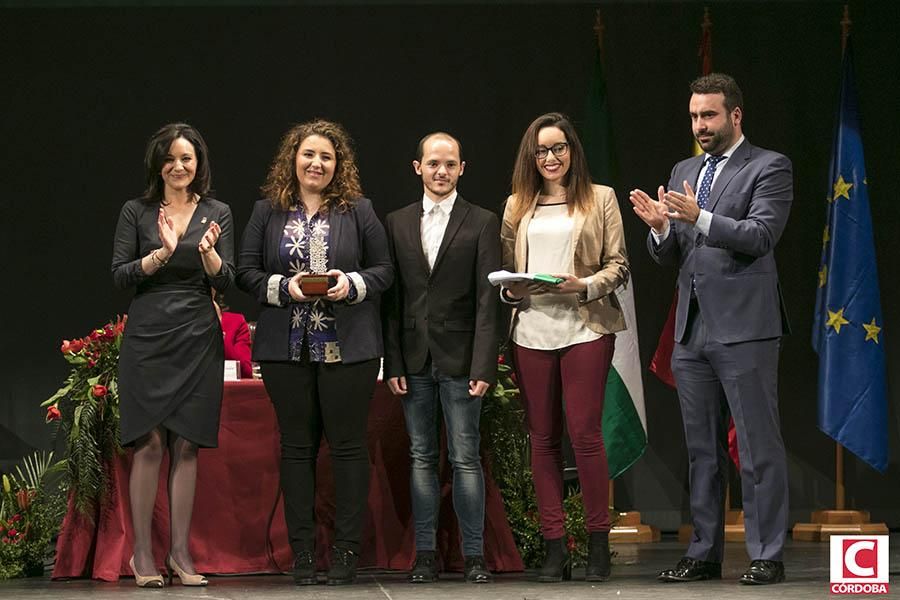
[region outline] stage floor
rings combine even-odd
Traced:
[[[559,584],[539,584],[531,582],[529,573],[499,575],[494,584],[476,586],[463,583],[461,574],[446,574],[439,583],[431,585],[413,585],[406,583],[404,573],[367,570],[360,573],[358,585],[337,587],[315,586],[297,588],[288,577],[271,575],[212,577],[208,588],[190,588],[177,585],[160,590],[142,590],[135,587],[132,579],[122,579],[117,584],[86,580],[50,581],[49,576],[0,582],[0,597],[13,599],[94,600],[167,596],[181,598],[204,598],[228,600],[298,598],[333,600],[365,599],[406,600],[420,599],[477,600],[574,600],[603,598],[684,600],[701,598],[708,600],[733,597],[747,600],[779,598],[784,600],[829,597],[829,545],[825,543],[789,542],[785,554],[787,581],[776,586],[742,586],[736,581],[748,564],[743,544],[731,543],[727,545],[722,581],[700,582],[685,584],[663,584],[655,581],[656,572],[675,565],[685,548],[672,538],[664,536],[663,541],[655,544],[617,544],[612,580],[601,584],[591,584],[578,580]],[[894,533],[890,540],[891,597],[900,598],[900,534]],[[576,569],[575,578],[584,573]]]

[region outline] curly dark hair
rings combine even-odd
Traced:
[[[195,176],[188,189],[202,198],[210,192],[211,175],[210,171],[207,145],[198,131],[190,125],[183,123],[172,123],[162,126],[150,139],[147,145],[144,162],[146,186],[143,196],[146,202],[163,202],[165,185],[162,179],[161,172],[172,143],[179,138],[183,138],[193,145],[197,162]]]
[[[337,123],[321,119],[295,125],[283,137],[278,151],[271,165],[265,184],[261,187],[261,191],[272,203],[275,208],[282,210],[288,210],[300,200],[300,188],[296,173],[296,158],[299,147],[305,138],[316,135],[327,138],[334,147],[336,156],[335,172],[332,180],[322,191],[323,202],[319,210],[323,215],[333,208],[341,212],[348,210],[363,194],[351,138],[343,126]]]

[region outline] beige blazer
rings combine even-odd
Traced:
[[[614,292],[617,287],[628,281],[629,269],[621,216],[614,190],[607,186],[593,185],[594,207],[588,215],[576,210],[572,245],[574,253],[571,265],[572,273],[578,277],[587,279],[588,287],[586,300],[579,302],[579,313],[589,329],[601,334],[612,333],[626,329],[623,313]],[[538,197],[532,198],[530,207],[518,225],[514,226],[510,219],[511,207],[515,201],[514,195],[507,199],[501,229],[502,255],[503,269],[515,272],[527,272],[528,256],[527,231]],[[517,313],[514,307],[509,331],[516,325]]]

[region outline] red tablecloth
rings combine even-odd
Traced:
[[[190,546],[197,572],[216,574],[289,572],[293,558],[287,540],[279,486],[279,453],[278,430],[274,412],[261,382],[249,380],[225,383],[218,448],[201,450]],[[380,382],[371,406],[368,435],[371,466],[371,481],[360,566],[408,570],[414,559],[414,537],[409,490],[410,467],[402,406]],[[128,476],[132,457],[130,451],[113,462],[111,494],[91,520],[70,507],[59,536],[53,578],[86,577],[112,581],[131,574],[128,564],[133,537],[128,496]],[[522,571],[524,566],[512,540],[499,490],[486,469],[485,559],[494,571]],[[325,568],[332,538],[334,506],[333,481],[328,447],[324,444],[319,457],[316,511],[318,524],[317,545],[319,567]],[[458,528],[452,508],[450,481],[451,473],[444,454],[441,461],[442,499],[438,543],[446,568],[462,570]],[[168,544],[167,464],[164,459],[153,520],[153,545],[157,563],[162,567]]]

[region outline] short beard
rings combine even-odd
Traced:
[[[734,132],[734,128],[729,121],[723,128],[718,131],[713,133],[711,138],[708,143],[708,147],[704,147],[698,138],[698,143],[705,152],[711,155],[720,155],[727,151],[733,143]]]

